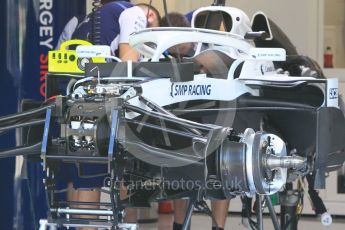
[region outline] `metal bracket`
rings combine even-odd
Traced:
[[[43,169],[45,172],[46,168],[46,157],[47,151],[48,139],[50,126],[51,120],[52,109],[51,108],[47,108],[46,113],[45,121],[44,130],[42,141],[41,154],[41,158],[43,162]]]
[[[108,153],[108,173],[110,173],[111,169],[111,162],[113,162],[114,153],[114,149],[116,149],[116,143],[117,133],[119,121],[119,111],[117,110],[113,110],[111,116],[112,116],[111,121],[111,130],[109,142]]]

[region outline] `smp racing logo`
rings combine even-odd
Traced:
[[[186,84],[178,84],[172,83],[171,88],[170,96],[172,97],[183,96],[202,96],[211,95],[211,85],[207,84],[203,85],[203,84],[192,85]]]
[[[275,71],[273,66],[263,65],[261,65],[260,68],[261,74],[264,75],[266,74],[264,73],[273,72]]]

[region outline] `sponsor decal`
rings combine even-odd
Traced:
[[[285,61],[286,59],[286,52],[284,49],[280,48],[253,48],[251,49],[250,50],[250,55],[255,59],[261,60],[278,61]]]
[[[337,99],[338,97],[338,88],[330,88],[329,91],[329,99]]]
[[[274,67],[272,66],[264,65],[262,64],[260,68],[262,75],[265,75],[265,73],[272,72],[274,71]]]
[[[194,85],[190,84],[178,84],[172,83],[171,88],[170,96],[172,97],[183,96],[200,96],[211,95],[212,90],[212,86],[209,84],[198,84]]]
[[[53,31],[54,33],[53,26],[54,21],[53,12],[53,0],[40,0],[39,12],[39,36],[40,40],[39,43],[41,48],[40,49],[41,52],[39,56],[40,70],[40,77],[39,75],[40,83],[40,95],[45,98],[45,91],[46,85],[45,81],[48,70],[48,57],[47,52],[53,49]]]

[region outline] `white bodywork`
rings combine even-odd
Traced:
[[[177,45],[185,43],[208,44],[208,49],[201,51],[197,48],[194,56],[189,61],[198,60],[205,53],[209,51],[221,53],[233,61],[227,66],[228,70],[227,75],[224,79],[210,78],[203,74],[196,74],[193,81],[187,82],[174,82],[168,78],[156,78],[147,80],[143,82],[141,76],[132,76],[132,62],[128,63],[128,77],[132,80],[138,79],[138,83],[142,88],[141,95],[148,99],[153,101],[160,106],[164,106],[184,101],[199,100],[208,100],[229,101],[234,100],[240,96],[248,93],[254,96],[258,96],[258,90],[254,89],[251,85],[263,85],[268,84],[290,86],[305,82],[312,83],[319,87],[326,97],[322,106],[329,106],[338,107],[338,83],[337,79],[318,79],[311,77],[292,77],[285,74],[278,74],[274,68],[273,61],[285,61],[286,57],[286,53],[284,49],[278,48],[258,48],[254,47],[253,41],[244,39],[246,33],[251,32],[251,23],[247,15],[242,11],[238,9],[230,7],[220,7],[213,6],[201,8],[195,11],[193,15],[192,26],[194,26],[195,18],[200,13],[207,11],[220,11],[228,14],[233,20],[231,32],[226,32],[208,29],[190,28],[155,28],[145,29],[135,33],[130,36],[130,45],[134,48],[149,61],[154,62],[158,62],[166,50]],[[128,102],[147,109],[147,107],[139,102],[136,91],[133,88],[122,95],[122,97],[128,99]],[[208,60],[206,55],[206,63],[220,64],[220,61],[213,57]],[[242,64],[240,75],[235,80],[235,71]]]
[[[249,17],[241,10],[237,8],[220,6],[213,6],[211,7],[202,7],[196,10],[193,14],[192,20],[191,24],[194,29],[195,27],[195,20],[198,15],[206,11],[219,12],[223,12],[227,14],[231,17],[232,21],[232,27],[229,33],[235,34],[241,37],[243,39],[247,32],[251,32],[252,31],[251,27],[251,23]]]

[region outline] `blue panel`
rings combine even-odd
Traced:
[[[0,116],[6,115],[15,112],[17,107],[17,100],[16,96],[17,94],[15,86],[15,80],[13,76],[7,71],[5,63],[6,63],[7,59],[6,53],[2,51],[6,50],[6,35],[4,32],[6,29],[6,4],[2,4],[0,8],[0,32],[1,30],[0,37],[0,64],[0,111]],[[12,229],[13,211],[13,185],[14,165],[14,161],[13,157],[8,159],[0,159],[0,186],[1,190],[0,203],[0,229]],[[0,149],[5,148],[11,147],[15,145],[15,137],[14,132],[10,132],[5,135],[0,135]]]
[[[111,131],[108,150],[108,155],[111,159],[113,157],[114,149],[116,149],[116,141],[117,137],[116,137],[118,126],[118,117],[119,111],[117,110],[113,110],[112,113],[112,118]]]
[[[20,100],[28,98],[40,101],[44,100],[45,78],[45,74],[47,70],[47,54],[50,49],[56,45],[59,36],[64,26],[72,16],[85,13],[85,0],[3,0],[0,9],[0,51],[1,62],[0,69],[0,116],[7,114],[16,113],[18,106]],[[38,220],[46,216],[46,200],[42,182],[43,176],[42,171],[42,167],[40,163],[29,163],[26,165],[28,178],[17,178],[15,184],[13,183],[15,159],[0,159],[0,187],[2,188],[0,199],[0,229],[36,229],[38,226]],[[14,132],[0,136],[0,149],[16,145]]]

